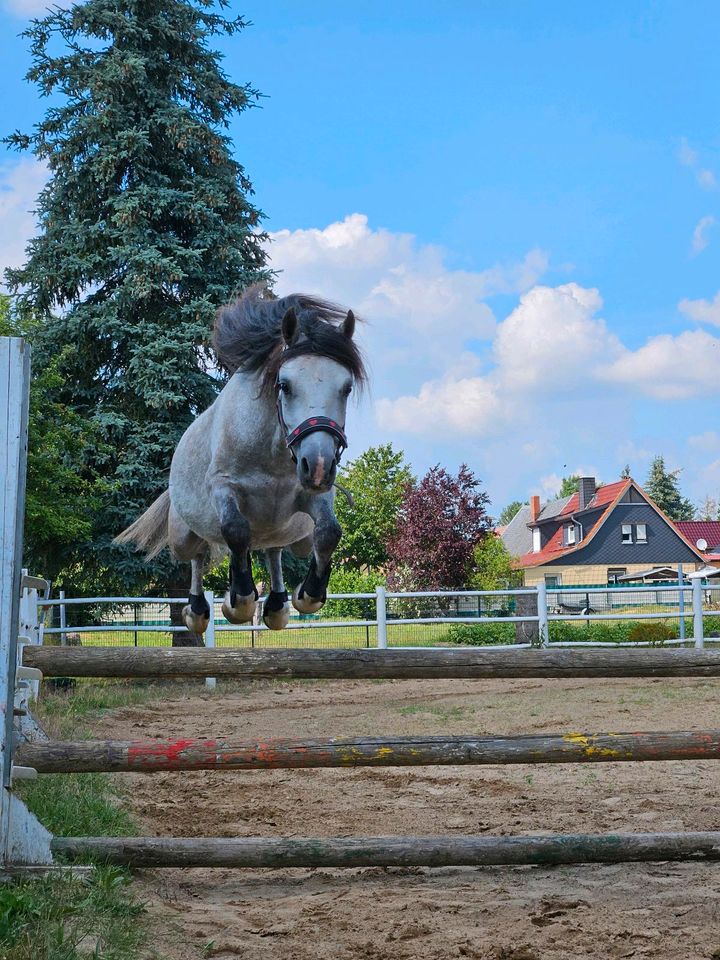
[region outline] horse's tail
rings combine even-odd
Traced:
[[[170,494],[166,489],[151,505],[146,511],[127,528],[114,538],[113,543],[119,544],[134,543],[136,550],[145,552],[145,560],[149,561],[156,557],[169,542],[168,531],[168,521],[170,505]]]

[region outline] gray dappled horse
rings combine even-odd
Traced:
[[[203,592],[203,573],[211,554],[230,552],[230,586],[221,609],[228,620],[237,624],[252,621],[258,596],[252,576],[250,550],[265,550],[272,588],[264,607],[264,621],[271,629],[282,629],[288,623],[290,607],[281,569],[282,547],[289,547],[298,557],[313,553],[306,579],[293,593],[292,604],[302,613],[317,612],[326,600],[331,558],[342,534],[334,512],[334,484],[339,457],[347,445],[344,431],[347,401],[354,383],[363,383],[366,377],[363,359],[353,339],[355,320],[353,313],[320,299],[296,294],[274,300],[260,284],[217,312],[213,341],[217,356],[232,375],[214,403],[191,424],[178,444],[172,460],[169,487],[115,542],[136,544],[151,559],[167,545],[178,559],[192,562],[189,602],[182,611],[189,631],[204,634],[210,614]]]

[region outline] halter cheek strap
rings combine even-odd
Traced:
[[[311,433],[321,431],[331,434],[337,441],[335,460],[336,465],[339,464],[342,454],[348,445],[346,435],[343,429],[335,420],[322,416],[314,416],[305,420],[289,432],[283,416],[279,386],[276,383],[276,406],[279,422],[285,436],[286,445],[290,452],[293,462],[297,463],[297,456],[293,446]]]

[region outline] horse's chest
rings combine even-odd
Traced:
[[[313,522],[307,515],[297,512],[296,501],[296,491],[285,486],[268,480],[265,484],[254,488],[243,496],[243,512],[249,523],[254,546],[286,545],[304,537],[312,530]]]

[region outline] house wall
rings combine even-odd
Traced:
[[[589,565],[623,566],[640,565],[639,569],[659,565],[698,562],[698,557],[671,526],[662,519],[648,503],[619,503],[586,546],[565,557],[559,558],[554,565],[564,566]],[[645,523],[647,528],[647,543],[623,544],[620,527],[624,523]]]
[[[634,564],[617,562],[603,565],[597,564],[579,565],[545,565],[524,570],[524,586],[535,586],[539,583],[544,582],[546,576],[558,577],[560,586],[587,585],[605,586],[608,581],[608,568],[613,567],[626,567],[628,574],[637,573],[648,569],[648,564]],[[679,560],[666,557],[652,566],[676,566]],[[685,564],[684,570],[685,574],[690,573],[702,565],[694,562]]]

